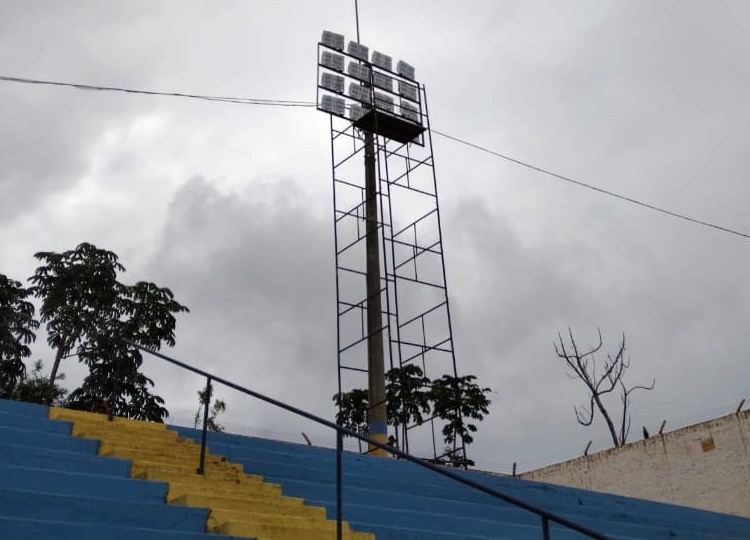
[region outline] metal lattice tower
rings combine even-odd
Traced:
[[[375,51],[370,58],[368,47],[352,41],[344,52],[344,36],[325,31],[318,47],[318,109],[330,115],[337,305],[337,326],[339,394],[362,387],[367,380],[372,395],[372,347],[382,340],[384,364],[389,369],[418,365],[427,377],[458,376],[452,331],[445,268],[437,186],[425,88],[414,79],[414,68],[400,60],[393,71],[391,57]],[[459,437],[451,448],[441,449],[436,442],[443,427],[439,419],[429,419],[421,425],[413,423],[390,428],[392,440],[404,450],[451,461],[466,459],[465,446]]]

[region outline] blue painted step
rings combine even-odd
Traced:
[[[141,527],[119,527],[95,524],[79,523],[69,521],[31,520],[0,517],[0,532],[3,538],[15,540],[126,540],[248,540],[224,535],[217,535],[206,533],[145,528]]]
[[[29,430],[42,431],[64,435],[70,435],[72,426],[72,423],[63,421],[52,421],[46,418],[39,416],[4,412],[0,411],[0,426],[12,428],[20,428]]]
[[[99,474],[123,477],[129,477],[130,467],[130,461],[124,459],[104,457],[94,453],[63,451],[45,448],[41,448],[30,445],[0,444],[0,463],[7,465],[63,471],[84,472],[91,474]]]
[[[112,498],[123,501],[146,502],[157,504],[163,503],[166,499],[168,488],[167,484],[163,482],[140,480],[122,477],[45,469],[10,466],[3,464],[0,468],[0,485],[5,489],[63,495],[75,495],[84,494],[88,496]]]

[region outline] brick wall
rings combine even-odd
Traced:
[[[520,474],[520,478],[671,503],[750,517],[750,454],[748,447],[750,432],[750,409],[687,427],[626,445]]]

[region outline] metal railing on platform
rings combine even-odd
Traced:
[[[608,540],[607,536],[549,511],[455,473],[448,468],[434,465],[424,460],[381,442],[352,431],[313,414],[227,380],[155,351],[126,340],[128,344],[167,362],[206,378],[206,384],[201,439],[201,448],[197,472],[204,475],[210,397],[213,383],[217,383],[307,419],[336,431],[336,539],[342,540],[343,502],[343,436],[355,438],[386,451],[395,457],[408,461],[474,489],[540,516],[543,540],[550,540],[550,522],[578,532],[590,538],[601,540]]]

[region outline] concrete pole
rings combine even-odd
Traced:
[[[379,252],[380,232],[378,228],[378,203],[374,135],[365,131],[365,190],[366,246],[366,265],[368,356],[368,394],[370,406],[368,426],[370,437],[380,442],[387,443],[387,413],[385,387],[382,309],[381,298],[380,257]],[[369,449],[372,455],[387,456],[387,452],[371,445]]]

